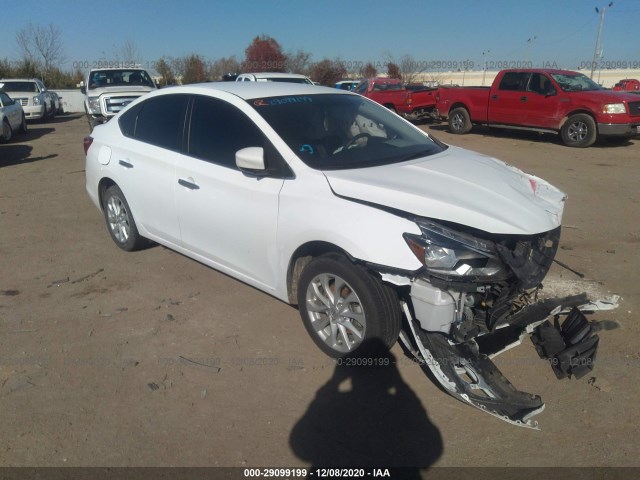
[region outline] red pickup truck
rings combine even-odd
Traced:
[[[437,101],[437,115],[443,119],[448,119],[450,132],[457,134],[469,133],[474,123],[504,128],[526,129],[560,134],[565,145],[573,147],[587,147],[593,144],[599,136],[629,137],[640,134],[640,99],[636,95],[606,90],[581,73],[565,70],[528,69],[524,70],[504,70],[499,72],[491,87],[457,87],[441,88],[436,95]]]
[[[425,87],[421,89],[410,90],[405,87],[401,80],[388,78],[370,78],[362,80],[354,90],[354,92],[364,96],[392,110],[410,120],[419,120],[426,117],[431,117],[435,110],[436,102],[435,98],[436,90]]]
[[[640,81],[636,79],[623,79],[614,85],[613,90],[616,91],[640,92]]]

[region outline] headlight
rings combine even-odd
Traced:
[[[89,113],[94,114],[100,114],[100,110],[99,97],[88,97],[88,105]]]
[[[422,235],[406,234],[404,236],[406,242],[416,256],[426,268],[434,273],[457,276],[493,276],[505,270],[504,263],[496,256],[494,244],[467,234],[455,231],[432,222],[420,220],[416,223],[422,231]]]
[[[623,103],[616,103],[614,104],[605,104],[603,107],[602,112],[605,114],[625,114],[626,112],[625,104]]]
[[[41,101],[40,103],[40,98],[38,96],[34,96],[33,99],[33,105],[40,105]]]

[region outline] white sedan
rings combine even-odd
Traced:
[[[5,92],[0,91],[0,123],[1,127],[0,136],[0,140],[4,142],[8,142],[12,139],[14,131],[17,131],[21,133],[27,133],[28,129],[24,112],[20,104],[11,99]]]
[[[136,250],[152,240],[210,266],[297,307],[306,328],[318,347],[334,358],[353,358],[391,347],[399,337],[411,352],[430,367],[448,393],[510,422],[531,426],[530,418],[544,407],[539,397],[514,390],[489,359],[497,343],[506,348],[541,323],[556,309],[587,301],[582,297],[541,303],[532,301],[558,250],[565,195],[545,181],[492,158],[441,143],[397,115],[359,95],[316,86],[279,83],[229,82],[162,89],[141,97],[85,139],[87,192],[104,215],[112,240],[123,250]],[[579,338],[582,356],[596,355],[591,334]],[[559,361],[563,376],[584,373]],[[569,346],[568,332],[550,328]],[[540,335],[542,345],[557,340]],[[497,335],[510,327],[506,341]]]

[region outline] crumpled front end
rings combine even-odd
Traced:
[[[408,326],[400,337],[408,348],[430,369],[445,391],[463,401],[514,424],[534,428],[537,424],[532,417],[542,411],[545,405],[539,396],[519,391],[504,377],[490,359],[520,342],[530,335],[541,357],[547,358],[558,378],[583,376],[593,368],[599,341],[597,331],[612,325],[587,321],[585,312],[617,307],[617,297],[606,301],[593,302],[584,295],[541,300],[537,297],[542,283],[553,262],[560,242],[560,227],[535,235],[497,235],[426,219],[417,219],[422,235],[406,234],[405,240],[423,266],[408,282],[403,307]]]

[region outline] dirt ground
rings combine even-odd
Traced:
[[[587,149],[565,148],[554,135],[495,132],[480,128],[465,136],[452,136],[440,125],[421,126],[446,142],[492,155],[546,179],[569,194],[559,260],[585,275],[584,279],[555,265],[545,283],[547,291],[563,294],[585,290],[594,296],[621,295],[620,308],[591,317],[618,321],[619,329],[602,333],[596,370],[582,379],[558,381],[528,340],[495,361],[517,388],[541,395],[547,407],[539,417],[540,431],[517,428],[459,402],[440,391],[396,344],[392,351],[393,368],[339,368],[315,347],[302,325],[296,309],[183,256],[158,246],[136,253],[123,253],[110,240],[102,217],[85,193],[82,139],[89,132],[85,119],[77,115],[64,115],[48,123],[32,124],[28,134],[0,148],[0,466],[321,466],[350,463],[355,466],[375,457],[380,465],[437,466],[640,466],[639,441],[640,357],[638,312],[640,308],[640,138],[624,144],[603,143]]]

